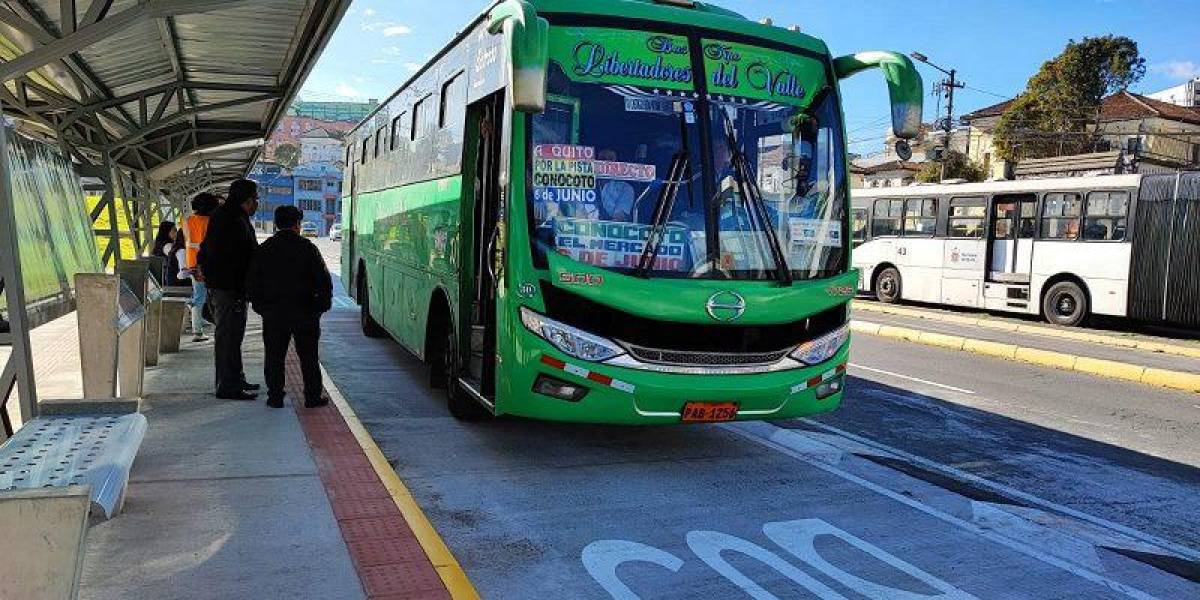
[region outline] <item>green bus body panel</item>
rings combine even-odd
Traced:
[[[368,276],[371,313],[397,340],[420,357],[424,358],[427,318],[435,290],[442,289],[453,303],[459,292],[459,272],[462,176],[454,176],[441,179],[357,195],[357,251]]]

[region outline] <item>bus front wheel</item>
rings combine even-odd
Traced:
[[[874,288],[875,294],[878,300],[883,303],[892,304],[898,303],[901,299],[902,283],[901,275],[897,269],[893,267],[888,267],[880,272],[876,278]]]
[[[1043,313],[1046,320],[1053,324],[1071,327],[1082,325],[1088,316],[1089,306],[1087,295],[1079,285],[1070,281],[1063,281],[1055,284],[1048,289],[1043,298]]]
[[[381,338],[386,337],[387,333],[385,329],[370,315],[369,296],[368,287],[365,275],[359,279],[357,295],[360,301],[360,323],[364,335],[369,338]]]
[[[462,389],[462,385],[459,380],[461,361],[458,348],[458,341],[452,324],[447,324],[444,328],[444,336],[439,350],[441,354],[440,363],[435,366],[445,378],[448,410],[454,418],[464,421],[478,421],[485,420],[490,416],[480,404],[472,398],[466,390]]]

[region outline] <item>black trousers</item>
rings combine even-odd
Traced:
[[[215,324],[214,345],[215,369],[215,382],[217,395],[233,395],[240,394],[246,381],[242,357],[242,349],[247,321],[247,305],[244,292],[238,291],[209,289],[209,296]]]
[[[315,402],[321,398],[323,385],[319,362],[320,315],[312,313],[306,314],[263,314],[263,334],[265,350],[264,373],[269,399],[282,399],[285,394],[285,364],[290,342],[294,340],[296,351],[300,361],[304,384],[305,402]]]

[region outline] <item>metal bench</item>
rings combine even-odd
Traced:
[[[93,516],[109,519],[116,515],[122,507],[131,467],[147,430],[147,419],[141,414],[97,416],[72,415],[39,417],[31,421],[0,447],[0,491],[26,489],[56,488],[89,485]]]

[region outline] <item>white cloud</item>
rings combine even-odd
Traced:
[[[364,22],[361,27],[364,32],[378,32],[387,37],[393,37],[411,34],[412,30],[409,26],[399,23],[388,21],[374,21],[370,22]]]
[[[367,8],[363,10],[363,16],[366,17],[372,17],[376,15],[377,14],[374,8]]]
[[[334,90],[337,95],[353,99],[362,98],[363,94],[357,89],[346,83],[340,83]]]
[[[1188,80],[1200,77],[1200,65],[1193,61],[1189,60],[1185,61],[1170,61],[1153,65],[1151,70],[1161,73],[1174,80]]]

